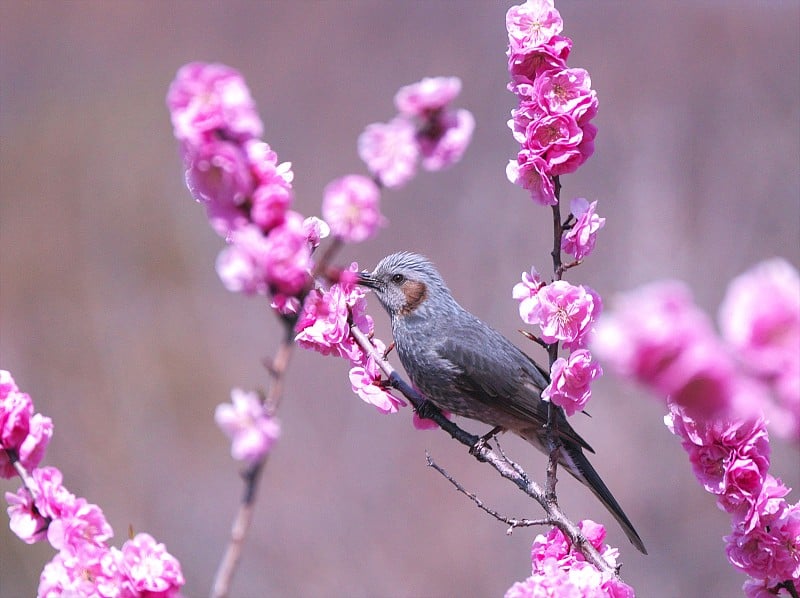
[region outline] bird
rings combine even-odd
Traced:
[[[549,383],[549,374],[511,341],[465,309],[456,301],[436,267],[424,256],[410,252],[398,252],[383,258],[372,272],[361,272],[358,276],[358,284],[372,290],[390,317],[395,347],[401,363],[414,386],[431,402],[442,410],[515,433],[548,455],[547,423],[548,403],[541,398],[541,392]],[[648,553],[633,525],[585,455],[583,450],[594,453],[592,447],[572,428],[562,410],[557,408],[555,412],[560,465],[592,491],[617,521],[632,544],[643,554]]]

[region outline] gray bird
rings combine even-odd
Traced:
[[[400,360],[412,382],[425,397],[441,409],[514,432],[546,454],[547,403],[540,398],[541,391],[548,385],[548,373],[505,337],[459,305],[432,263],[422,256],[406,251],[384,257],[372,273],[360,273],[358,283],[373,290],[390,317],[396,349]],[[561,465],[595,494],[619,523],[634,546],[646,555],[644,544],[620,506],[583,453],[583,449],[594,452],[588,444],[572,429],[562,411],[557,409],[557,425]]]

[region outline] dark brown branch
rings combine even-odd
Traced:
[[[351,334],[361,348],[371,356],[384,374],[389,378],[392,387],[401,392],[410,402],[421,417],[433,420],[454,439],[471,449],[470,453],[479,461],[489,464],[504,478],[510,481],[527,495],[537,501],[545,511],[545,516],[568,537],[574,547],[582,553],[588,561],[603,573],[617,575],[617,570],[606,562],[599,553],[583,535],[577,525],[570,520],[555,502],[547,500],[544,490],[527,476],[520,466],[493,450],[486,444],[475,447],[479,437],[465,431],[443,416],[440,410],[434,406],[405,381],[389,363],[385,361],[365,334],[355,326],[351,326]]]

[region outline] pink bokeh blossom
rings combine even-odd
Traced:
[[[238,388],[231,391],[231,403],[222,403],[217,406],[214,417],[217,424],[232,441],[231,453],[234,459],[244,461],[251,464],[255,463],[266,455],[280,435],[280,426],[277,420],[267,412],[258,394],[254,392],[246,392]]]
[[[583,410],[591,396],[591,385],[594,380],[602,375],[602,369],[598,363],[592,359],[590,352],[586,349],[577,349],[567,359],[559,358],[552,364],[550,373],[551,383],[542,393],[542,399],[551,401],[565,410],[567,416],[571,416],[575,413]]]
[[[367,166],[369,172],[379,180],[381,184],[389,188],[400,188],[416,175],[419,147],[416,140],[416,128],[408,118],[400,116],[387,123],[374,123],[367,126],[358,139],[358,154]]]
[[[394,101],[397,109],[401,114],[414,117],[428,118],[430,114],[443,109],[457,97],[461,89],[461,80],[457,77],[427,77],[416,83],[404,86],[396,93]]]
[[[348,175],[335,180],[325,187],[321,214],[330,227],[333,234],[345,242],[354,243],[362,242],[374,236],[381,227],[385,226],[387,222],[380,210],[380,191],[376,184],[369,178],[359,175]]]
[[[429,171],[437,171],[447,168],[460,161],[471,140],[475,125],[474,117],[470,111],[463,109],[458,110],[441,116],[438,122],[438,130],[434,134],[432,129],[419,136],[419,145],[422,158],[422,167]]]
[[[175,136],[178,140],[196,144],[207,141],[215,134],[225,138],[241,141],[261,136],[263,128],[253,100],[242,76],[239,72],[225,65],[194,62],[182,66],[168,89],[167,104],[170,111]]]

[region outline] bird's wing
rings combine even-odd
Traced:
[[[540,399],[541,390],[549,383],[540,368],[526,355],[503,336],[491,329],[481,330],[471,326],[440,340],[435,349],[440,359],[451,362],[455,385],[463,394],[501,411],[514,418],[538,426],[545,426],[547,421],[547,403]],[[558,433],[561,438],[575,443],[589,451],[594,452],[588,444],[571,427],[561,414],[558,420]]]

